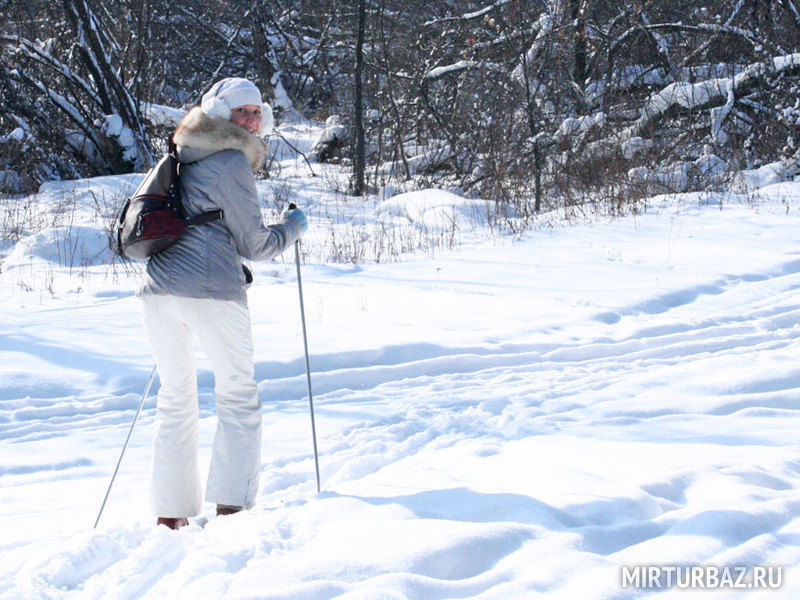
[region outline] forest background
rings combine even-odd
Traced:
[[[0,7],[0,193],[30,193],[45,181],[144,171],[164,149],[164,141],[174,123],[159,106],[188,108],[220,77],[237,75],[254,79],[274,108],[277,123],[301,119],[327,120],[328,128],[313,150],[317,161],[338,162],[353,175],[345,192],[361,196],[390,186],[405,191],[435,187],[512,206],[521,223],[539,211],[574,206],[619,213],[660,192],[722,189],[742,170],[775,163],[782,179],[800,172],[800,54],[800,0],[635,0],[499,0],[491,2],[436,0],[251,0],[176,2],[162,0],[92,1],[4,0]]]

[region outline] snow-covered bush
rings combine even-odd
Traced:
[[[341,118],[337,115],[331,115],[326,121],[325,128],[320,134],[314,142],[312,148],[312,154],[321,162],[326,162],[334,158],[340,157],[339,151],[351,144],[350,131]]]

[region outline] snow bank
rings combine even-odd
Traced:
[[[494,203],[481,200],[467,199],[442,190],[428,189],[394,196],[378,204],[375,210],[376,216],[381,223],[410,224],[416,227],[435,232],[442,232],[466,230],[487,226],[492,218]]]
[[[691,163],[681,161],[656,170],[645,167],[635,167],[628,171],[628,176],[630,180],[655,186],[656,188],[665,189],[676,192],[682,192],[688,187]]]
[[[116,216],[115,209],[122,206],[125,199],[131,195],[144,177],[144,173],[132,173],[124,175],[103,176],[78,180],[50,181],[44,182],[40,187],[36,196],[33,200],[47,206],[50,211],[65,210],[74,208],[83,211],[81,217],[86,218],[99,211],[102,218]]]
[[[79,267],[94,266],[109,263],[111,255],[107,230],[83,226],[73,226],[48,229],[22,239],[18,242],[3,263],[4,270],[11,270],[30,265],[35,260],[41,260],[65,267]]]
[[[727,165],[723,160],[706,149],[705,153],[692,162],[686,161],[679,161],[658,169],[653,169],[644,166],[632,168],[627,172],[630,180],[654,186],[656,190],[665,188],[675,192],[682,192],[686,190],[692,177],[701,177],[714,181],[721,182],[726,173]],[[640,138],[634,138],[628,143],[623,145],[623,152],[627,158],[632,158],[636,152],[652,146]]]
[[[745,192],[759,189],[771,185],[782,182],[786,180],[786,172],[783,164],[779,161],[764,165],[756,169],[746,170],[737,173],[734,179],[734,186],[737,191]]]

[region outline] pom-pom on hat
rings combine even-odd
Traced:
[[[253,83],[245,78],[234,77],[226,78],[215,83],[207,93],[202,96],[201,109],[208,115],[230,120],[231,110],[244,105],[262,105],[261,93]]]

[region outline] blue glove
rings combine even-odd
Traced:
[[[296,207],[284,209],[280,216],[283,218],[287,218],[291,219],[297,223],[301,229],[301,233],[306,231],[308,227],[308,223],[307,218],[303,211]]]

